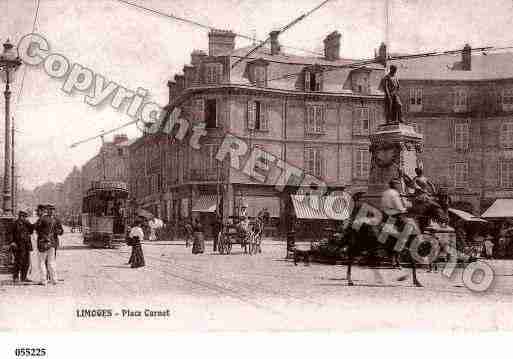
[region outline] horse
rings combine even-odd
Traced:
[[[345,246],[348,258],[347,271],[347,280],[349,286],[353,286],[351,271],[355,257],[363,252],[374,253],[381,247],[389,253],[396,252],[393,256],[395,261],[398,261],[399,256],[403,250],[408,249],[416,237],[423,232],[432,220],[445,224],[448,222],[447,204],[440,200],[441,196],[427,197],[423,194],[414,196],[412,203],[412,207],[402,217],[402,227],[400,224],[398,230],[400,233],[407,225],[411,227],[411,232],[402,250],[396,251],[394,247],[396,243],[395,238],[389,236],[387,241],[382,244],[378,240],[381,233],[387,224],[383,223],[372,225],[368,223],[363,223],[356,218],[350,222],[342,236],[342,245]],[[412,271],[413,284],[418,287],[422,287],[422,284],[418,281],[416,273],[416,265],[415,260],[412,255],[408,252],[407,258],[411,265]],[[405,280],[404,276],[399,280]],[[382,218],[387,218],[384,214]]]

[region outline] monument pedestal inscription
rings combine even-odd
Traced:
[[[388,186],[389,181],[395,177],[400,177],[401,172],[407,175],[411,178],[415,177],[415,168],[421,166],[420,160],[417,155],[422,151],[423,136],[415,131],[414,127],[410,125],[400,123],[380,125],[375,133],[370,136],[371,165],[367,193],[365,197],[365,201],[379,208],[381,196],[383,192]],[[404,194],[406,191],[406,186],[401,178],[403,190]]]

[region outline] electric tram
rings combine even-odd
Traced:
[[[86,195],[83,199],[82,218],[82,222],[83,240],[84,244],[97,248],[114,248],[121,243],[125,241],[126,229],[126,203],[128,196],[128,187],[125,182],[117,181],[109,181],[104,180],[93,182],[91,188],[87,191]]]

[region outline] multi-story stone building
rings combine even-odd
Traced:
[[[132,141],[124,134],[114,136],[113,141],[104,143],[100,149],[99,153],[82,166],[81,173],[82,182],[81,184],[82,196],[91,186],[91,182],[105,179],[107,180],[128,182],[129,153],[128,148]]]
[[[160,214],[169,220],[213,211],[220,196],[223,200],[222,211],[225,217],[237,212],[243,202],[247,205],[251,217],[265,206],[277,223],[284,213],[292,212],[291,193],[306,183],[303,179],[309,176],[324,180],[330,190],[366,186],[370,163],[368,134],[383,120],[383,95],[378,89],[380,78],[385,74],[381,65],[351,66],[354,60],[340,58],[340,33],[333,32],[324,39],[325,57],[305,57],[282,53],[277,32],[271,32],[270,48],[263,47],[247,55],[253,47],[235,49],[235,34],[229,31],[214,30],[210,32],[208,54],[197,50],[191,54],[191,64],[184,67],[182,75],[177,75],[169,83],[169,107],[179,106],[182,116],[193,126],[204,125],[207,133],[201,140],[199,150],[191,148],[187,137],[182,142],[165,135],[147,135],[131,144],[131,166],[130,183],[139,203],[153,204],[160,209]],[[215,159],[220,145],[228,134],[244,141],[250,149],[259,148],[269,154],[260,156],[260,169],[231,168],[228,159],[221,163]],[[278,192],[274,184],[282,173],[283,161],[307,173],[286,188],[290,191]],[[245,165],[251,151],[239,158]]]
[[[66,215],[64,216],[78,215],[81,213],[82,195],[82,178],[81,173],[78,167],[74,166],[73,170],[68,174],[63,183],[63,202],[59,204],[61,208],[60,209],[61,214]]]
[[[426,173],[437,182],[443,182],[450,187],[453,200],[460,203],[458,205],[480,215],[497,198],[513,198],[513,53],[472,54],[470,46],[466,45],[461,54],[395,61],[401,85],[401,95],[407,120],[417,124],[417,129],[424,135],[425,145],[422,157]]]

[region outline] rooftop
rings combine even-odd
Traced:
[[[433,56],[401,60],[394,60],[390,62],[398,66],[398,78],[408,80],[457,80],[474,81],[504,79],[513,78],[513,53],[508,52],[506,53],[473,54],[471,58],[471,70],[467,71],[461,69],[461,54],[453,55]]]

